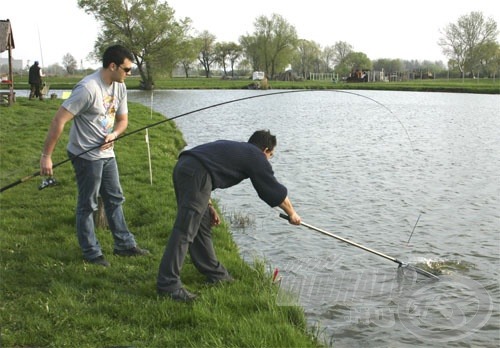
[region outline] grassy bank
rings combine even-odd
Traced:
[[[219,286],[207,286],[188,258],[183,270],[183,279],[189,289],[202,295],[194,304],[179,303],[157,297],[155,284],[158,265],[177,210],[170,176],[179,150],[185,145],[182,136],[171,121],[149,130],[154,185],[150,185],[145,133],[131,135],[117,142],[116,149],[126,201],[124,208],[129,225],[140,246],[151,250],[151,256],[142,258],[120,258],[112,255],[112,239],[109,231],[100,229],[97,233],[106,256],[111,263],[110,269],[83,263],[74,228],[74,211],[76,191],[71,164],[67,163],[55,169],[55,176],[60,185],[39,191],[40,176],[0,193],[0,346],[5,347],[239,347],[317,347],[318,343],[307,329],[303,309],[295,307],[281,307],[276,304],[277,287],[272,285],[270,271],[261,261],[251,266],[241,260],[227,224],[214,228],[214,243],[219,257],[235,278],[236,282]],[[37,171],[41,148],[49,123],[60,104],[60,100],[35,101],[19,98],[12,107],[0,107],[2,122],[0,134],[0,187],[5,186]],[[164,118],[155,112],[151,120],[149,109],[131,102],[129,132]],[[65,160],[66,129],[53,156],[54,164]]]
[[[333,83],[331,80],[325,81],[270,81],[271,89],[345,89],[368,90],[388,90],[465,93],[500,94],[500,79],[494,79],[482,78],[480,79],[430,79],[395,82],[344,83],[346,82]],[[159,79],[155,81],[155,89],[245,89],[252,82],[247,78],[234,79],[208,78],[199,77],[201,78],[179,78]],[[81,76],[71,76],[67,77],[48,77],[46,80],[52,89],[72,89],[75,83],[81,79]],[[125,80],[129,89],[139,89],[141,79],[137,76],[133,76]],[[15,89],[28,89],[27,76],[16,78],[15,83]]]

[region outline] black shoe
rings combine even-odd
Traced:
[[[158,294],[161,296],[166,297],[170,297],[172,300],[180,302],[191,302],[195,300],[198,296],[195,294],[191,293],[184,288],[180,288],[172,292],[167,292],[159,290],[158,289]]]
[[[84,260],[88,263],[89,263],[102,266],[105,267],[109,267],[110,265],[110,263],[105,259],[103,255],[101,255],[97,257],[89,260]]]
[[[223,278],[219,278],[215,279],[208,278],[206,282],[209,284],[214,285],[216,285],[226,283],[230,283],[234,282],[234,278],[230,275],[228,274],[227,276]]]
[[[119,256],[125,257],[138,256],[144,256],[149,254],[149,251],[145,249],[142,249],[137,246],[134,247],[129,249],[124,250],[120,250],[114,249],[113,254]]]

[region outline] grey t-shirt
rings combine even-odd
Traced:
[[[128,114],[126,85],[124,83],[114,82],[109,86],[101,79],[101,69],[94,73],[82,79],[74,88],[69,98],[64,101],[62,106],[75,116],[71,126],[67,148],[69,152],[75,155],[81,155],[82,158],[89,160],[94,160],[111,157],[115,157],[113,147],[103,151],[98,147],[104,143],[105,136],[113,132],[116,115]]]

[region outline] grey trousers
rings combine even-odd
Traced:
[[[178,210],[177,215],[172,232],[165,249],[159,268],[157,283],[158,290],[166,292],[172,292],[182,287],[182,283],[180,279],[180,272],[188,251],[196,268],[210,280],[214,281],[228,277],[228,272],[220,263],[216,257],[212,242],[211,221],[208,205],[212,189],[212,183],[210,175],[199,161],[192,156],[186,155],[180,157],[174,169],[173,178]]]

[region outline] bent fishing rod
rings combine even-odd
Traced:
[[[399,260],[395,258],[380,252],[357,243],[336,235],[334,234],[313,226],[304,222],[301,222],[301,225],[336,239],[374,254],[396,263],[401,267],[407,268],[412,270],[418,273],[434,280],[440,280],[437,276],[429,272],[414,266],[410,265]],[[289,221],[289,216],[280,212],[279,217]]]
[[[298,89],[296,90],[288,90],[268,93],[249,96],[218,103],[191,111],[169,118],[150,124],[135,130],[121,135],[115,139],[95,146],[81,153],[68,158],[58,163],[54,164],[52,168],[55,168],[67,162],[77,158],[108,143],[115,142],[133,134],[135,134],[142,131],[185,116],[220,106],[252,99],[278,95],[294,93],[313,92],[331,92],[349,94],[365,98],[381,106],[389,112],[397,120],[404,130],[412,148],[413,149],[412,141],[406,128],[400,119],[384,104],[370,97],[354,92],[339,90],[325,90],[303,89]],[[19,179],[12,183],[0,188],[0,193],[6,190],[41,175],[39,171]]]

